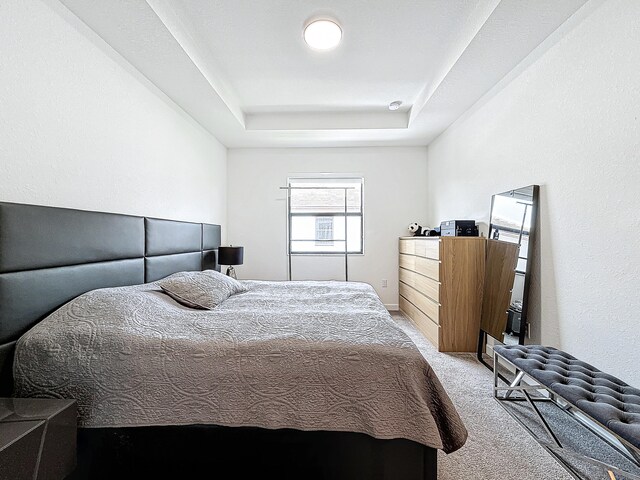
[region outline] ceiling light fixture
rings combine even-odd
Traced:
[[[402,101],[397,100],[390,103],[388,107],[389,109],[390,110],[395,111],[393,110],[398,110],[402,104]]]
[[[306,25],[303,33],[305,42],[313,49],[318,50],[329,50],[335,48],[340,42],[342,38],[342,29],[335,21],[326,19],[316,20]]]

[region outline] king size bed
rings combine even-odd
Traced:
[[[200,282],[231,282],[216,271],[215,251],[220,244],[219,226],[0,202],[0,366],[5,392],[11,387],[13,396],[71,398],[78,400],[80,453],[77,478],[152,473],[162,476],[188,475],[195,465],[219,476],[225,462],[235,470],[233,477],[272,473],[284,478],[381,478],[436,479],[436,449],[453,452],[464,444],[467,434],[455,409],[427,361],[389,315],[370,285],[354,282],[236,282],[226,296],[205,308],[183,297],[200,290],[206,297],[217,288]],[[171,293],[174,285],[184,288],[179,296]]]

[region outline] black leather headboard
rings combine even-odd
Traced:
[[[19,336],[60,306],[78,295],[97,288],[131,285],[154,281],[176,272],[187,270],[219,269],[216,263],[216,250],[220,245],[220,226],[216,225],[166,220],[108,213],[0,202],[0,395],[6,392],[10,377],[14,345]]]
[[[145,281],[150,282],[160,279],[176,271],[202,270],[202,247],[203,235],[202,224],[157,219],[145,218]]]

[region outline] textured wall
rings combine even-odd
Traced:
[[[192,120],[129,71],[115,53],[108,54],[108,47],[99,48],[99,41],[91,41],[43,1],[1,0],[0,6],[0,200],[153,216],[187,220],[224,223],[226,219],[226,149]]]
[[[413,221],[424,222],[426,215],[426,191],[424,179],[426,175],[426,147],[382,147],[378,148],[234,149],[229,149],[228,241],[245,247],[245,265],[236,268],[240,278],[287,280],[286,231],[286,193],[277,188],[286,185],[287,176],[303,173],[345,173],[360,174],[365,178],[364,191],[365,255],[350,255],[349,264],[350,279],[370,283],[389,308],[398,308],[398,237],[408,234],[407,225]],[[344,256],[294,256],[292,261],[293,279],[344,279]],[[382,279],[388,279],[388,288],[382,288]]]
[[[433,222],[453,218],[472,218],[488,222],[491,194],[530,184],[541,184],[540,230],[537,261],[533,283],[532,340],[560,347],[636,385],[640,385],[640,236],[640,77],[638,69],[640,62],[640,2],[633,0],[608,0],[601,5],[503,90],[458,121],[430,145],[428,152],[429,220]]]

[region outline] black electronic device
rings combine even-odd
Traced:
[[[507,334],[519,336],[521,331],[522,325],[522,311],[521,302],[517,302],[511,305],[507,311],[508,318],[507,322],[506,331]]]
[[[441,229],[441,236],[479,236],[479,230],[474,220],[452,220],[448,221],[441,222],[440,231]]]

